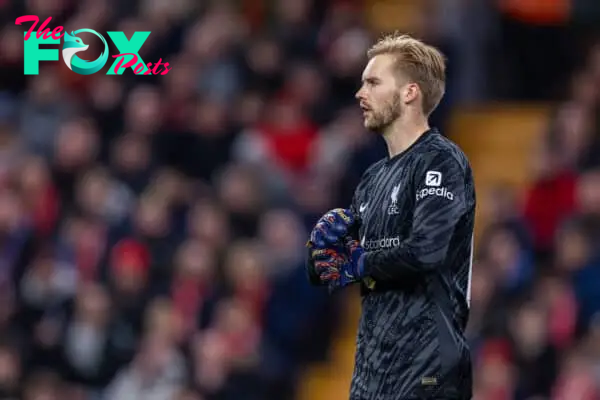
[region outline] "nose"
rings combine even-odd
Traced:
[[[359,101],[364,99],[363,92],[363,87],[362,87],[356,92],[355,97],[358,101],[359,99]]]

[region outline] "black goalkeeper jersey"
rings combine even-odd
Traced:
[[[350,400],[471,399],[472,386],[470,353],[464,335],[469,312],[475,202],[474,185],[470,165],[463,151],[434,128],[420,137],[412,146],[400,154],[373,164],[364,174],[355,192],[351,208],[357,218],[352,234],[366,250],[365,269],[367,276],[375,282],[374,286],[362,283],[362,306]]]

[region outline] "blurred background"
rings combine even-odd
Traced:
[[[303,269],[303,245],[316,219],[329,208],[347,206],[364,169],[387,153],[382,139],[364,130],[355,98],[368,47],[384,33],[400,29],[440,47],[448,58],[448,93],[431,121],[464,149],[473,164],[479,200],[470,338],[473,347],[476,400],[595,400],[600,398],[600,116],[600,1],[591,0],[0,0],[0,398],[30,400],[293,400],[346,400],[352,371],[359,301],[355,288],[333,297],[308,285]],[[15,26],[16,17],[29,14],[53,18],[48,26],[105,31],[152,31],[140,53],[145,62],[170,62],[171,72],[157,76],[106,76],[105,71],[88,76],[74,74],[61,62],[42,62],[39,75],[23,75],[23,32],[31,26]],[[81,56],[92,61],[99,53],[97,38],[80,34],[92,47]]]

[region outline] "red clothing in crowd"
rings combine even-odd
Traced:
[[[526,196],[524,213],[524,217],[530,228],[532,234],[536,241],[536,248],[544,250],[549,248],[553,242],[557,228],[563,219],[571,214],[576,209],[576,187],[577,179],[575,175],[569,172],[564,172],[554,177],[536,182],[530,189]]]

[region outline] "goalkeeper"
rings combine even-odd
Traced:
[[[363,73],[363,84],[357,95],[363,112],[365,127],[382,135],[387,144],[389,156],[368,168],[356,189],[350,209],[334,209],[324,215],[316,224],[307,243],[308,253],[307,270],[312,284],[327,286],[332,292],[351,285],[361,285],[362,307],[350,396],[350,400],[405,400],[420,399],[469,400],[472,395],[472,378],[470,354],[464,335],[470,307],[470,287],[475,207],[475,192],[469,161],[460,149],[428,124],[428,117],[438,104],[444,92],[445,68],[443,57],[436,49],[408,36],[389,36],[369,50],[369,62]]]

